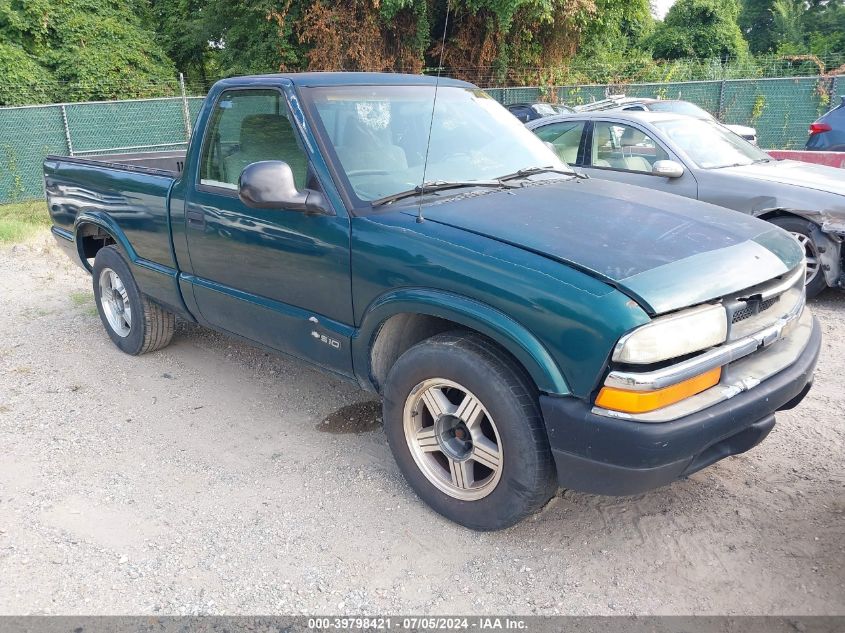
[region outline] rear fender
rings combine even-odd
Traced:
[[[195,318],[187,308],[178,285],[178,270],[140,257],[121,228],[106,212],[82,212],[75,220],[73,232],[76,251],[81,264],[91,273],[91,268],[82,249],[82,242],[79,238],[81,231],[87,227],[93,226],[106,233],[112,238],[116,246],[129,264],[136,281],[142,292],[150,298],[182,318],[195,322]]]
[[[74,241],[80,262],[90,273],[91,267],[82,249],[83,245],[80,236],[81,231],[92,226],[108,234],[114,241],[116,246],[121,250],[121,254],[131,263],[135,264],[138,260],[137,254],[125,234],[116,222],[104,212],[85,212],[78,215],[74,223],[73,231]]]

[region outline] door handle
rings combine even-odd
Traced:
[[[189,227],[192,227],[200,229],[204,229],[206,224],[204,211],[198,211],[188,210],[186,213],[187,222]]]

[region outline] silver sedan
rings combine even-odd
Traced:
[[[787,160],[778,161],[718,123],[678,115],[647,112],[595,112],[549,117],[530,122],[526,126],[541,138],[567,163],[590,176],[668,192],[729,208],[768,220],[792,233],[804,246],[807,258],[807,293],[812,297],[826,287],[845,287],[842,241],[845,237],[845,170]]]

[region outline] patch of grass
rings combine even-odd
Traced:
[[[93,302],[93,296],[88,292],[74,292],[70,294],[70,298],[73,304],[78,307],[84,306]]]
[[[0,205],[0,243],[12,243],[26,240],[43,228],[48,228],[52,223],[44,200],[38,200],[11,204]]]
[[[53,312],[49,310],[43,308],[37,307],[28,308],[23,311],[22,315],[28,318],[39,318],[53,314]]]

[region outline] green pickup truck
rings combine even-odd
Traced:
[[[810,389],[820,346],[820,327],[805,305],[803,249],[786,232],[760,220],[693,200],[580,176],[479,88],[460,81],[397,74],[307,73],[236,78],[218,82],[206,98],[188,151],[112,155],[82,158],[48,156],[44,164],[47,199],[56,239],[92,276],[98,311],[108,335],[122,351],[135,355],[160,349],[171,341],[176,317],[208,326],[269,350],[290,354],[382,396],[386,437],[403,475],[419,496],[441,515],[478,531],[505,528],[543,507],[560,486],[597,494],[636,495],[756,446],[775,425],[775,412],[796,406]]]

